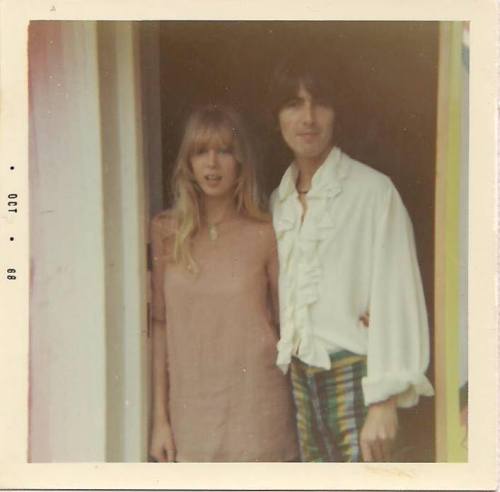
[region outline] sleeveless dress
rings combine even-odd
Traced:
[[[209,462],[292,461],[298,457],[294,411],[289,380],[276,366],[278,331],[272,316],[272,298],[277,299],[277,259],[275,239],[272,224],[239,217],[219,225],[217,239],[211,240],[206,229],[202,229],[193,240],[193,256],[199,268],[198,274],[189,273],[184,266],[173,264],[170,257],[175,231],[175,223],[169,212],[163,212],[153,220],[153,255],[155,259],[153,271],[153,313],[155,318],[166,322],[168,381],[168,410],[177,452],[177,462]]]

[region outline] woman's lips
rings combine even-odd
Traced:
[[[213,174],[208,174],[210,175],[205,175],[204,178],[206,182],[209,186],[215,186],[221,182],[222,178],[222,176],[221,175]]]

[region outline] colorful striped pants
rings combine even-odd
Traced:
[[[342,351],[330,355],[332,367],[326,370],[310,366],[296,358],[292,359],[291,374],[294,400],[296,406],[298,435],[302,462],[362,462],[359,436],[366,414],[362,391],[361,380],[366,374],[366,357],[346,351]]]

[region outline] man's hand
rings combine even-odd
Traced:
[[[368,311],[367,310],[364,314],[359,317],[359,321],[361,321],[364,327],[367,328],[369,327],[370,316]]]
[[[156,462],[173,462],[175,459],[175,455],[176,451],[172,431],[170,425],[166,422],[153,425],[150,450],[150,455]]]
[[[362,455],[364,462],[382,462],[390,460],[392,448],[398,431],[398,423],[396,398],[393,397],[388,400],[370,405],[365,422],[361,431],[360,440]]]

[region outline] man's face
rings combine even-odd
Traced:
[[[295,155],[295,159],[314,161],[319,164],[326,158],[333,144],[334,110],[330,105],[320,100],[314,99],[310,93],[301,85],[295,98],[288,101],[280,111],[278,117],[283,138]]]

